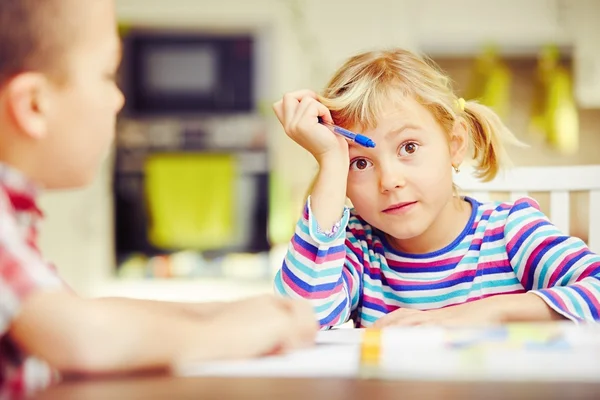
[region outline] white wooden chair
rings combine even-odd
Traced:
[[[535,167],[515,167],[500,172],[496,178],[489,182],[481,182],[472,175],[472,170],[468,168],[462,169],[453,179],[461,192],[472,196],[479,201],[488,201],[493,192],[508,192],[511,200],[524,196],[528,196],[532,192],[550,192],[550,221],[566,234],[570,234],[570,192],[577,191],[589,192],[589,228],[587,244],[593,252],[600,253],[600,165],[581,166]]]

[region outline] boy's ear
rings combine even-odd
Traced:
[[[462,117],[455,122],[451,135],[449,144],[450,146],[450,153],[451,157],[452,165],[459,166],[464,160],[467,154],[469,147],[469,134],[467,125],[466,121]]]
[[[48,94],[48,83],[47,79],[44,75],[37,73],[23,73],[18,75],[8,82],[6,89],[8,113],[9,116],[22,133],[31,138],[36,139],[44,138],[47,134],[46,98]]]

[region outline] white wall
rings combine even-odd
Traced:
[[[44,223],[40,233],[40,247],[47,260],[55,264],[62,276],[68,284],[81,293],[89,293],[96,282],[106,280],[113,264],[112,221],[112,206],[109,169],[111,164],[107,162],[102,165],[97,178],[90,187],[82,190],[48,193],[44,194],[41,199],[41,207],[45,215]]]

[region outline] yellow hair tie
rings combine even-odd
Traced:
[[[461,111],[464,111],[465,109],[465,102],[464,98],[460,97],[457,101],[458,106]]]

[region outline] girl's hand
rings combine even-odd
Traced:
[[[312,154],[320,165],[325,158],[348,159],[348,144],[344,138],[335,134],[327,127],[318,122],[318,117],[322,117],[325,122],[333,123],[330,112],[326,107],[317,100],[317,94],[309,90],[302,90],[285,94],[282,99],[274,104],[273,108],[287,135],[293,140]]]
[[[513,322],[559,321],[566,318],[553,310],[541,297],[531,293],[520,293],[518,294],[510,294],[498,295],[467,303],[435,310],[423,311],[408,309],[399,309],[392,312],[379,319],[373,326],[380,328],[387,326],[408,326],[415,325],[472,326],[494,325]]]
[[[459,305],[438,309],[425,311],[402,308],[396,310],[384,316],[375,322],[374,327],[381,328],[391,326],[441,325],[442,326],[476,326],[491,325],[503,323],[503,315],[500,307],[495,307],[498,303],[486,300],[493,300],[489,298]]]

